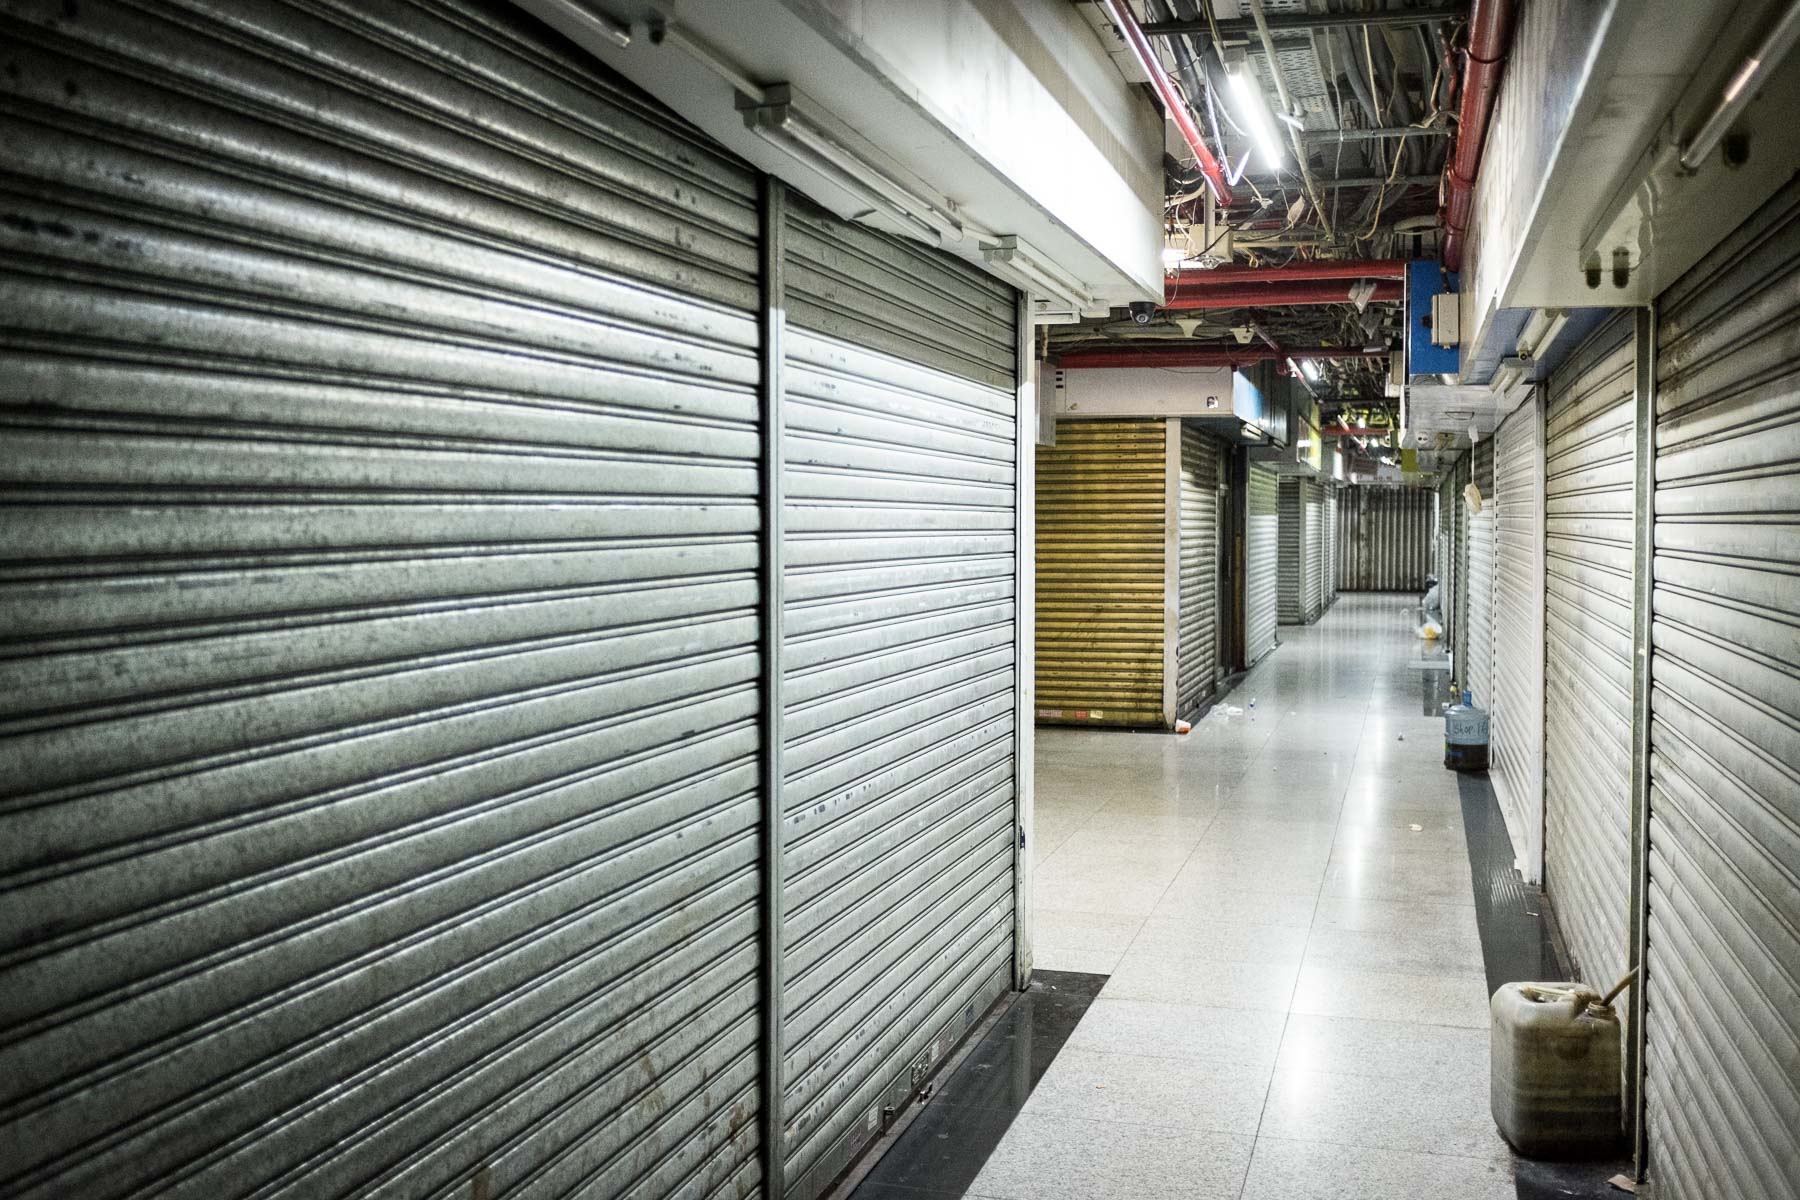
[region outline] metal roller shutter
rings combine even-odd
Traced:
[[[1632,656],[1634,425],[1634,340],[1632,314],[1624,313],[1598,329],[1552,377],[1546,424],[1545,515],[1545,736],[1544,749],[1545,883],[1555,905],[1558,923],[1583,978],[1606,987],[1623,975],[1630,964]]]
[[[1456,477],[1453,469],[1446,472],[1438,490],[1437,503],[1437,568],[1440,609],[1445,628],[1439,643],[1440,647],[1447,649],[1453,646],[1458,582],[1455,532],[1461,523],[1457,512]]]
[[[1306,620],[1305,579],[1306,556],[1305,549],[1305,508],[1300,479],[1283,477],[1279,484],[1279,620],[1285,624],[1300,624]]]
[[[1189,716],[1215,691],[1217,654],[1217,597],[1219,552],[1218,489],[1221,470],[1220,442],[1192,425],[1181,426],[1181,470],[1179,508],[1179,618],[1176,714]]]
[[[1278,546],[1279,540],[1278,477],[1270,468],[1250,463],[1247,478],[1244,599],[1245,609],[1245,665],[1252,665],[1276,646],[1278,621]]]
[[[1015,301],[1012,289],[937,251],[844,222],[796,198],[786,228],[785,484],[783,834],[783,1112],[788,1197],[817,1197],[882,1127],[882,1110],[900,1101],[1012,981],[1014,813]]]
[[[1494,481],[1494,441],[1490,437],[1478,443],[1471,452],[1472,481],[1482,494],[1479,514],[1466,505],[1464,510],[1468,544],[1467,661],[1466,686],[1478,707],[1492,709],[1493,603],[1496,499]]]
[[[1339,589],[1337,573],[1340,559],[1339,500],[1340,489],[1334,486],[1326,487],[1326,503],[1323,530],[1326,547],[1326,560],[1324,568],[1323,581],[1328,605],[1337,599]]]
[[[1800,1127],[1800,523],[1800,367],[1794,333],[1800,314],[1800,184],[1790,184],[1660,299],[1655,472],[1655,530],[1646,1048],[1650,1167],[1659,1196],[1682,1200],[1718,1197],[1792,1198],[1800,1193],[1794,1134]]]
[[[1493,690],[1491,735],[1495,790],[1525,882],[1538,883],[1542,876],[1543,833],[1544,629],[1543,499],[1544,495],[1544,420],[1540,391],[1533,386],[1527,398],[1504,422],[1496,435],[1496,517],[1493,628]]]
[[[1421,593],[1435,554],[1432,537],[1434,493],[1427,489],[1368,485],[1347,488],[1340,514],[1340,536],[1345,552],[1339,570],[1341,590]]]
[[[1323,613],[1325,606],[1326,539],[1324,529],[1324,488],[1314,480],[1304,480],[1303,493],[1306,559],[1305,568],[1305,604],[1307,621],[1314,621]]]
[[[610,1195],[739,1195],[758,1188],[759,226],[752,174],[664,112],[501,4],[111,4],[13,6],[5,25],[15,64],[0,87],[8,160],[0,458],[6,509],[0,832],[0,1045],[1,1192],[14,1197]]]
[[[1451,603],[1452,611],[1446,611],[1451,623],[1451,643],[1454,661],[1454,675],[1459,687],[1467,687],[1468,634],[1470,581],[1468,549],[1469,517],[1465,490],[1470,478],[1470,458],[1466,452],[1458,458],[1453,472],[1454,504],[1444,512],[1454,540],[1453,559],[1455,585]]]
[[[1165,487],[1166,421],[1157,419],[1060,421],[1055,446],[1037,448],[1036,693],[1039,721],[1137,725],[1161,724],[1165,623]]]

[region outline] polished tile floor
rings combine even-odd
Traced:
[[[1487,987],[1455,776],[1442,768],[1442,720],[1424,715],[1426,682],[1404,597],[1347,594],[1313,627],[1282,627],[1283,644],[1187,736],[1040,728],[1037,743],[1035,965],[1111,976],[971,1186],[969,1195],[1021,1199],[1042,1197],[1341,1198],[1512,1200],[1512,1158],[1488,1118]]]

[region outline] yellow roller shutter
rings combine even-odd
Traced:
[[[1155,419],[1064,421],[1057,428],[1057,445],[1038,449],[1037,514],[1036,679],[1039,722],[1118,725],[1155,725],[1163,721],[1166,422]]]

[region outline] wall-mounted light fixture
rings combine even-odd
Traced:
[[[800,107],[795,90],[787,83],[759,87],[760,96],[738,93],[736,105],[747,127],[814,170],[826,175],[915,231],[922,239],[934,243],[962,240],[964,227],[945,205],[923,196],[845,144]]]
[[[1028,293],[1060,301],[1078,311],[1093,307],[1094,302],[1082,283],[1071,279],[1044,262],[1027,243],[1015,235],[1000,235],[980,243],[983,259],[994,271]]]

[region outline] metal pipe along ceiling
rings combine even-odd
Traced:
[[[1451,271],[1460,270],[1462,250],[1472,203],[1472,192],[1479,170],[1488,122],[1501,79],[1510,42],[1514,11],[1512,0],[1475,0],[1470,19],[1470,35],[1454,153],[1446,169],[1443,186],[1445,198],[1443,263]]]
[[[1162,308],[1172,311],[1204,310],[1245,307],[1306,306],[1353,303],[1351,291],[1356,280],[1304,280],[1290,283],[1243,284],[1208,287],[1189,287],[1185,283],[1176,284],[1166,294]],[[1393,301],[1402,298],[1402,285],[1394,280],[1370,281],[1374,292],[1367,298],[1372,301]]]
[[[1381,259],[1377,260],[1323,260],[1296,262],[1275,266],[1221,266],[1217,268],[1183,272],[1178,278],[1178,287],[1201,289],[1217,285],[1247,283],[1281,283],[1296,281],[1342,279],[1404,279],[1407,263],[1405,259]]]
[[[1163,101],[1168,115],[1194,153],[1198,167],[1206,177],[1217,204],[1230,205],[1233,196],[1223,168],[1211,152],[1193,118],[1185,98],[1169,76],[1131,11],[1126,0],[1102,0],[1103,7],[1119,31],[1123,40]]]
[[[1241,346],[1127,345],[1067,351],[1057,356],[1055,365],[1061,369],[1080,369],[1130,367],[1162,368],[1179,367],[1237,366],[1255,362],[1291,358],[1311,360],[1386,357],[1389,350],[1359,347],[1315,346],[1280,348],[1245,345]]]

